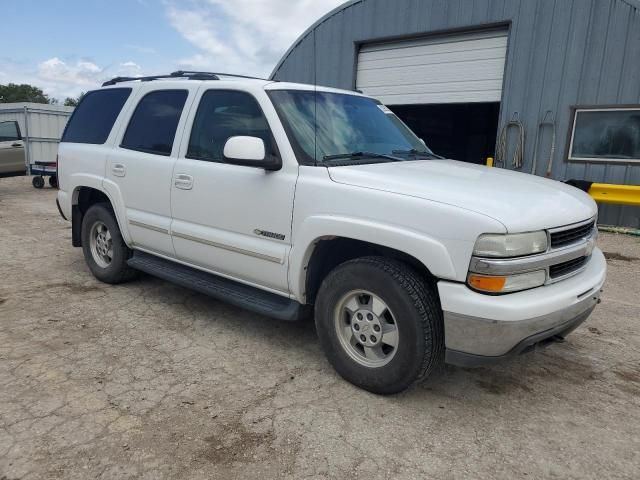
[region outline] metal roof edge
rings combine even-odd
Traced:
[[[277,72],[284,62],[296,47],[312,32],[319,26],[335,15],[358,3],[361,3],[365,0],[350,0],[335,8],[323,16],[303,32],[294,42],[280,59],[270,74],[269,79],[273,80]]]
[[[640,0],[619,0],[633,8],[639,11],[640,11]]]
[[[70,112],[74,110],[74,107],[67,106],[55,104],[48,104],[32,102],[11,102],[9,103],[0,103],[0,111],[17,110],[24,110],[24,108],[33,110],[35,109],[43,111],[60,112]]]
[[[269,80],[274,80],[274,78],[280,68],[296,47],[312,32],[319,26],[337,14],[356,4],[364,2],[366,0],[350,0],[335,8],[326,14],[314,23],[301,34],[280,59],[269,76]],[[634,9],[640,12],[640,0],[617,0],[624,3]]]

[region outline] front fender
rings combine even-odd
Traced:
[[[295,239],[294,245],[290,253],[290,287],[292,295],[299,301],[303,301],[305,295],[306,269],[317,242],[321,240],[336,237],[341,237],[368,242],[401,251],[419,260],[437,278],[456,279],[456,269],[447,249],[443,244],[434,238],[418,231],[365,219],[327,215],[317,215],[305,219],[300,226]]]

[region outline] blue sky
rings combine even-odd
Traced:
[[[293,41],[320,16],[341,4],[342,0],[40,0],[0,0],[1,7],[3,48],[0,52],[0,83],[28,83],[38,86],[50,95],[61,100],[97,86],[106,79],[119,75],[138,75],[170,72],[180,68],[187,69],[225,71],[266,76]]]

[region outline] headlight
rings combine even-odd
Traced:
[[[520,274],[501,276],[490,276],[471,273],[468,276],[468,282],[469,286],[478,291],[489,293],[509,293],[538,287],[544,285],[546,278],[546,272],[543,270]]]
[[[547,251],[547,235],[545,231],[539,231],[537,232],[515,234],[485,234],[480,236],[476,242],[473,255],[481,257],[502,257],[507,258],[528,255]]]

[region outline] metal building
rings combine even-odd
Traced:
[[[0,105],[0,122],[16,122],[24,145],[25,161],[28,173],[35,162],[55,162],[59,142],[67,122],[74,108],[65,106],[34,103],[5,103]]]
[[[620,184],[640,184],[640,0],[352,0],[329,13],[308,29],[285,54],[272,73],[272,79],[318,84],[349,89],[359,89],[389,105],[438,154],[479,164],[498,154],[499,165],[562,180],[571,179]],[[640,208],[601,205],[600,223],[640,228]]]

